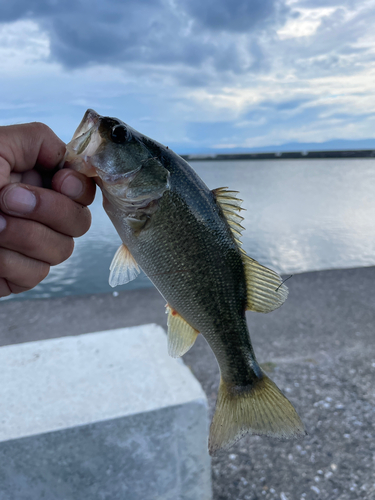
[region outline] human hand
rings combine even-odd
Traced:
[[[43,173],[51,173],[61,161],[65,152],[65,144],[45,125],[41,123],[26,124],[0,127],[0,298],[13,293],[20,293],[34,287],[48,275],[51,266],[61,263],[71,255],[74,245],[73,237],[82,236],[89,229],[91,222],[91,214],[86,206],[92,203],[95,195],[95,183],[85,176],[69,169],[59,170],[52,178],[52,189],[43,188]]]

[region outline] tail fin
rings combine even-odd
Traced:
[[[264,373],[263,377],[256,381],[254,385],[244,387],[229,385],[221,379],[214,417],[211,424],[209,442],[209,451],[211,455],[220,449],[227,449],[247,433],[285,439],[297,438],[306,434],[303,424],[293,406],[277,387]]]

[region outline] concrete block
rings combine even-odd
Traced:
[[[199,384],[182,361],[171,359],[167,354],[166,335],[161,327],[154,325],[136,327],[1,347],[0,352],[0,500],[124,500],[211,500],[210,462],[207,450],[208,421],[206,397]]]

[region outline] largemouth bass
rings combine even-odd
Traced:
[[[215,355],[219,365],[221,378],[215,412],[210,428],[209,445],[210,454],[232,445],[247,433],[257,434],[280,438],[294,438],[305,434],[302,422],[291,404],[259,366],[251,343],[245,315],[247,309],[267,313],[280,306],[287,298],[287,289],[278,275],[247,256],[241,247],[240,236],[242,231],[239,200],[235,192],[222,188],[210,190],[187,163],[171,150],[138,132],[120,120],[102,116],[88,109],[67,148],[66,165],[94,178],[102,191],[104,208],[114,225],[123,243],[115,255],[110,268],[110,284],[114,286],[127,282],[136,277],[141,268],[155,285],[167,302],[168,320],[168,353],[176,358],[189,351],[199,332],[204,336]]]

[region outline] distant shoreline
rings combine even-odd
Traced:
[[[218,154],[199,154],[181,155],[186,161],[218,161],[241,160],[269,160],[292,159],[318,159],[323,158],[327,159],[332,158],[375,158],[375,150],[370,149],[368,150],[344,150],[310,151],[288,152],[275,152],[253,153],[240,153]]]

